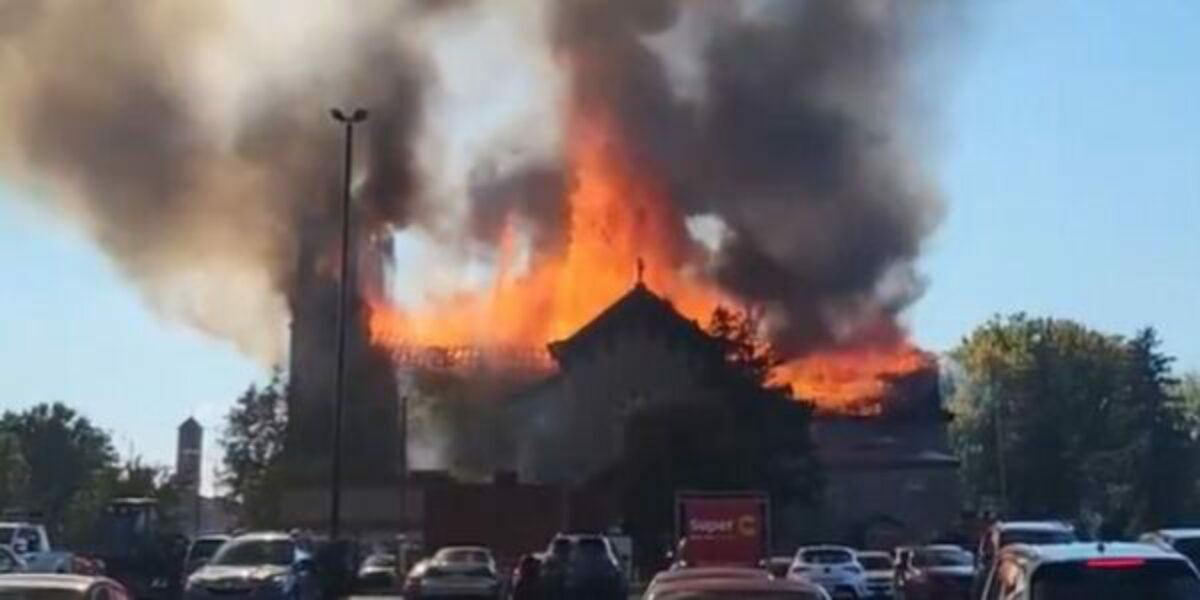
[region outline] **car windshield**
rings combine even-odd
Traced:
[[[267,539],[235,539],[224,544],[211,560],[209,564],[221,566],[290,565],[295,561],[295,544],[289,540]]]
[[[852,554],[846,550],[826,549],[818,550],[806,550],[801,555],[803,562],[814,564],[839,564],[851,562],[853,558]]]
[[[202,539],[196,541],[191,547],[189,551],[189,559],[194,560],[203,560],[212,557],[225,542],[223,539]]]
[[[1076,536],[1071,530],[1053,529],[1010,529],[1002,532],[1000,538],[1001,547],[1012,544],[1023,544],[1040,545],[1061,544],[1076,541]]]
[[[970,554],[962,550],[948,549],[925,549],[914,552],[911,561],[914,566],[919,567],[964,566],[972,564],[972,558]]]
[[[1141,562],[1137,560],[1125,561],[1115,559],[1111,561],[1096,561],[1090,565],[1086,563],[1052,564],[1039,567],[1032,576],[1032,600],[1200,600],[1200,579],[1188,564],[1178,559]]]
[[[455,549],[445,549],[439,552],[436,556],[436,560],[441,562],[450,564],[459,563],[489,563],[492,557],[488,551],[479,549],[465,549],[457,548]]]
[[[892,568],[892,561],[887,555],[863,555],[859,554],[858,560],[865,570],[888,570]]]
[[[0,545],[11,545],[15,537],[16,529],[13,527],[4,526],[6,527],[0,527]]]
[[[364,562],[364,566],[371,567],[392,567],[396,566],[396,557],[388,554],[376,554],[366,558]]]
[[[79,590],[52,588],[26,587],[22,588],[5,586],[0,588],[0,600],[83,600],[85,596],[84,592]]]
[[[581,557],[590,558],[607,556],[608,552],[608,547],[604,540],[600,538],[580,538],[574,546],[574,551]]]

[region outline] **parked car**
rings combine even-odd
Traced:
[[[188,547],[185,557],[184,570],[185,576],[194,572],[208,562],[224,543],[231,539],[230,535],[215,534],[199,536],[192,540]]]
[[[764,570],[745,567],[697,567],[689,568],[672,569],[658,573],[647,586],[646,593],[649,594],[659,587],[676,582],[683,581],[711,579],[771,579],[771,574]]]
[[[544,592],[551,596],[564,595],[569,598],[592,599],[625,598],[627,594],[625,580],[612,545],[605,536],[594,534],[558,534],[551,542],[543,560],[541,579]]]
[[[364,560],[357,573],[357,581],[360,588],[372,589],[393,588],[396,584],[396,571],[398,564],[396,556],[388,553],[376,553],[368,556]]]
[[[0,522],[0,546],[6,546],[14,553],[19,556],[29,571],[47,573],[70,573],[74,554],[53,548],[46,527],[39,523],[19,521]]]
[[[995,558],[1000,549],[1011,544],[1041,545],[1071,543],[1077,541],[1078,537],[1073,526],[1061,521],[998,521],[989,526],[981,536],[975,558],[976,569],[971,592],[971,598],[977,598],[981,595],[984,583],[995,565]]]
[[[797,552],[787,577],[792,580],[811,583],[821,586],[834,598],[846,598],[863,599],[869,596],[865,573],[862,565],[858,562],[852,549],[847,547],[826,545],[822,546],[802,547]]]
[[[970,553],[960,547],[951,545],[931,545],[911,549],[895,567],[895,595],[898,600],[967,600],[970,596],[975,570],[973,558]]]
[[[895,571],[892,556],[886,552],[876,551],[858,551],[855,556],[865,571],[868,591],[872,598],[891,598],[893,594],[893,583]]]
[[[510,578],[510,600],[538,600],[541,596],[541,561],[539,557],[533,554],[526,554],[517,561]]]
[[[737,579],[688,579],[666,583],[653,590],[647,590],[642,600],[829,600],[830,596],[822,587],[811,583],[784,579],[739,578]]]
[[[106,577],[69,574],[34,573],[0,575],[0,598],[20,600],[133,600],[131,596],[124,586],[116,581]]]
[[[185,589],[185,600],[223,600],[252,597],[256,600],[315,600],[320,595],[314,559],[298,548],[295,540],[289,534],[260,532],[236,536],[223,544],[208,562],[187,578]]]
[[[1000,550],[994,567],[985,585],[984,598],[1029,598],[1033,600],[1141,600],[1191,600],[1200,597],[1200,577],[1189,561],[1179,554],[1147,544],[1090,542],[1059,545],[1035,546],[1021,544],[1009,545]]]
[[[1022,544],[1037,545],[1070,543],[1079,540],[1073,525],[1059,521],[1002,521],[994,523],[986,529],[981,538],[976,556],[977,561],[982,565],[990,563],[1000,548],[1012,544]]]
[[[766,559],[763,566],[773,577],[780,578],[786,578],[789,569],[794,558],[790,556],[773,556]]]
[[[1138,541],[1173,550],[1188,558],[1194,566],[1200,567],[1200,529],[1163,529],[1144,533]]]
[[[19,573],[27,571],[28,567],[22,558],[11,549],[5,546],[0,546],[0,574]]]
[[[419,562],[410,572],[405,581],[403,593],[406,600],[445,597],[497,598],[501,590],[501,583],[497,574],[496,564],[491,551],[486,548],[471,546],[458,546],[439,549],[430,559]]]

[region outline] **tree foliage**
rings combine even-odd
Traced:
[[[38,513],[51,527],[59,543],[86,544],[92,541],[96,519],[105,503],[117,496],[138,496],[158,498],[170,525],[170,513],[177,502],[168,471],[144,464],[136,457],[128,457],[123,464],[113,447],[109,434],[66,405],[55,403],[37,405],[21,412],[9,411],[0,416],[0,497],[4,508]]]
[[[252,385],[238,398],[226,417],[226,423],[220,442],[224,452],[221,482],[229,491],[229,496],[241,506],[245,523],[255,527],[277,527],[282,490],[282,455],[287,426],[287,385],[277,370],[265,386]]]
[[[951,405],[956,414],[954,439],[970,497],[990,501],[1012,515],[1074,517],[1097,512],[1115,529],[1133,530],[1177,521],[1196,511],[1191,482],[1197,453],[1170,369],[1171,359],[1162,353],[1156,332],[1148,328],[1129,338],[1099,332],[1071,321],[1017,315],[990,321],[972,332],[951,355],[965,375],[955,387]]]

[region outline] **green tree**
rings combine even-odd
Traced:
[[[1005,512],[1016,515],[1069,517],[1096,511],[1117,529],[1128,530],[1182,517],[1194,498],[1176,482],[1189,482],[1194,452],[1178,402],[1171,394],[1170,359],[1160,353],[1156,334],[1148,329],[1129,339],[1096,331],[1069,320],[1030,317],[1020,314],[987,322],[969,335],[951,355],[964,374],[953,390],[950,404],[956,415],[952,438],[962,462],[968,494],[979,502],[990,498]]]
[[[227,415],[225,427],[220,442],[224,451],[223,464],[220,479],[229,491],[229,496],[242,507],[244,522],[255,527],[270,527],[279,525],[278,519],[283,483],[282,453],[287,426],[287,386],[280,372],[275,370],[266,386],[251,385],[237,400]]]
[[[1137,479],[1131,511],[1132,526],[1143,529],[1178,523],[1188,512],[1196,469],[1195,446],[1190,438],[1184,402],[1175,393],[1180,383],[1171,373],[1172,358],[1160,352],[1161,343],[1155,330],[1148,327],[1138,332],[1126,345],[1126,377],[1127,411],[1122,420],[1129,429],[1131,460]]]
[[[89,420],[63,404],[39,404],[23,412],[6,412],[0,419],[0,433],[15,441],[24,467],[17,470],[24,473],[24,509],[41,511],[49,522],[59,524],[62,530],[82,528],[86,513],[77,509],[80,500],[116,463],[117,457],[107,433],[93,425]],[[16,459],[10,456],[9,460],[16,464]]]
[[[4,499],[3,505],[22,506],[27,503],[26,497],[29,475],[29,470],[20,447],[19,441],[16,436],[9,432],[0,430],[0,499]]]

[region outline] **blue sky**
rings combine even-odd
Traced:
[[[908,317],[917,340],[936,351],[951,347],[974,326],[994,314],[1019,311],[1077,319],[1103,330],[1128,333],[1143,325],[1156,325],[1181,368],[1200,370],[1200,80],[1199,2],[1188,0],[1150,2],[1007,0],[988,4],[975,15],[941,107],[939,146],[930,166],[947,199],[948,214],[921,264],[931,286]],[[0,408],[17,408],[44,401],[66,401],[112,432],[119,446],[164,464],[172,462],[175,424],[191,414],[210,426],[209,450],[221,415],[244,386],[265,376],[262,369],[224,343],[155,316],[101,254],[74,229],[52,219],[0,184],[0,269],[5,281],[0,326]]]

